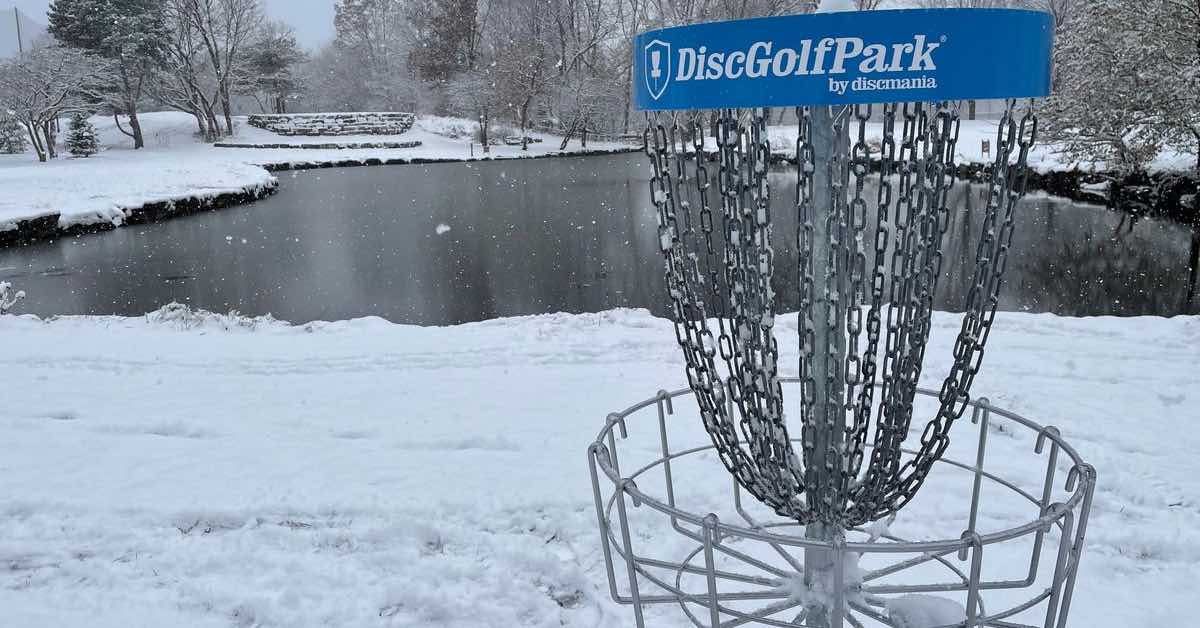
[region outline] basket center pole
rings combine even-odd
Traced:
[[[834,250],[837,239],[838,220],[835,215],[836,171],[832,166],[837,159],[846,160],[848,155],[847,141],[835,131],[835,118],[829,106],[813,106],[811,110],[811,139],[813,151],[813,257],[814,303],[800,305],[812,308],[814,326],[813,369],[815,391],[813,424],[815,445],[806,476],[809,481],[808,496],[810,508],[827,513],[835,511],[839,506],[835,501],[842,469],[840,453],[844,435],[844,381],[842,376],[846,350],[842,329],[843,317],[842,305],[849,289],[844,257]],[[805,586],[811,591],[830,581],[835,558],[831,549],[805,549]],[[806,526],[806,538],[830,542],[843,531],[827,519]],[[806,626],[829,627],[830,610],[821,604],[808,607]]]

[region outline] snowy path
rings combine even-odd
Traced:
[[[607,600],[583,452],[607,413],[683,382],[670,324],[638,310],[591,315],[527,317],[446,328],[399,327],[375,318],[295,327],[260,320],[254,328],[225,318],[67,318],[45,323],[30,318],[0,317],[0,605],[4,626],[280,626],[615,627],[632,625],[630,613]],[[1033,419],[1058,425],[1101,475],[1072,621],[1077,627],[1185,626],[1191,617],[1182,604],[1200,578],[1200,444],[1200,318],[1068,319],[1044,315],[1001,314],[977,392]],[[944,369],[955,320],[939,315],[931,345],[929,375]],[[674,612],[655,610],[653,627],[684,627]]]

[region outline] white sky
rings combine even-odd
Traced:
[[[334,0],[262,0],[271,19],[285,22],[293,26],[302,45],[309,48],[316,48],[332,39],[333,31]],[[45,14],[50,0],[0,0],[0,10],[14,6],[29,17],[42,24],[46,23]]]

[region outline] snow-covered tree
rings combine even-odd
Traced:
[[[530,114],[537,98],[542,96],[551,77],[555,61],[550,30],[554,22],[554,0],[511,0],[502,4],[503,13],[496,16],[496,21],[490,30],[491,40],[490,45],[496,86],[506,105],[506,116],[519,122],[520,134],[524,138],[530,122]],[[523,149],[526,142],[522,139]]]
[[[443,84],[458,74],[474,67],[482,37],[483,19],[488,15],[490,6],[479,0],[430,0],[416,3],[411,7],[410,16],[414,35],[420,46],[414,48],[410,63],[422,78],[435,84]]]
[[[234,130],[233,123],[232,97],[240,80],[245,76],[244,68],[248,61],[248,52],[261,27],[264,18],[260,0],[170,0],[177,22],[176,27],[188,31],[189,45],[197,49],[200,59],[190,59],[191,64],[201,60],[204,65],[198,66],[212,86],[213,95],[207,99],[219,106],[225,122],[225,133],[232,134]]]
[[[118,128],[134,140],[135,149],[144,147],[144,139],[138,116],[147,83],[153,71],[163,59],[163,48],[168,36],[161,0],[53,0],[48,11],[49,31],[60,43],[82,49],[110,61],[113,71],[97,93],[118,114],[127,115],[130,127],[128,131],[121,126],[119,116],[114,115]]]
[[[354,90],[364,104],[362,108],[380,110],[414,110],[422,97],[423,87],[409,63],[413,51],[414,29],[409,17],[409,4],[401,0],[338,0],[335,6],[336,61],[353,68]]]
[[[6,112],[0,111],[0,154],[4,154],[13,155],[22,154],[26,151],[28,146],[24,130],[16,118],[7,114]]]
[[[219,93],[209,65],[205,45],[191,17],[191,0],[165,0],[163,10],[170,35],[164,47],[163,60],[150,85],[151,93],[156,100],[170,108],[192,114],[196,121],[199,135],[206,141],[215,141],[222,134],[217,114],[219,107]]]
[[[55,139],[58,118],[79,106],[91,86],[105,83],[109,79],[104,61],[76,49],[52,44],[37,47],[18,59],[0,65],[0,110],[5,111],[25,128],[39,161],[44,162],[56,156]]]
[[[1062,29],[1058,49],[1059,61],[1057,91],[1046,106],[1046,137],[1059,143],[1068,157],[1085,161],[1101,161],[1115,169],[1128,172],[1144,170],[1166,145],[1198,154],[1197,170],[1200,174],[1200,3],[1193,0],[1094,0],[1077,7]]]
[[[286,113],[288,100],[294,97],[301,89],[301,80],[296,71],[299,66],[307,61],[307,56],[297,42],[294,29],[282,23],[269,21],[264,23],[259,33],[248,49],[239,92],[253,97],[258,103],[263,112]]]
[[[97,153],[99,149],[96,131],[90,121],[87,112],[77,111],[72,115],[66,140],[66,144],[70,153],[76,157],[86,158]]]
[[[489,153],[492,140],[490,133],[493,119],[503,100],[490,64],[484,63],[478,68],[461,73],[449,82],[447,90],[451,105],[458,112],[478,120],[481,141],[484,153]]]

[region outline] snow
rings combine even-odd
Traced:
[[[686,381],[670,322],[633,310],[504,319],[454,327],[404,327],[373,318],[295,326],[271,319],[200,314],[175,306],[141,318],[0,316],[0,444],[0,600],[5,626],[108,627],[153,626],[375,626],[628,628],[633,614],[609,600],[584,453],[607,414]],[[1193,625],[1190,599],[1200,578],[1200,439],[1194,428],[1200,396],[1200,317],[1064,319],[1048,315],[1000,313],[975,393],[1036,420],[1057,425],[1100,474],[1070,625],[1097,628]],[[940,312],[935,316],[924,384],[946,370],[958,319]],[[1002,455],[1007,450],[1032,451],[1032,438],[997,431],[989,441],[989,465],[1020,474],[1021,458]],[[903,513],[890,530],[914,538],[961,533]],[[657,628],[690,627],[675,606],[650,608],[648,624]],[[687,491],[727,504],[728,480],[722,476]],[[934,481],[911,507],[937,509],[945,496]],[[666,525],[639,531],[646,543],[678,543]],[[781,364],[796,363],[795,343],[781,342]],[[779,317],[780,334],[795,334],[795,316]],[[988,514],[981,527],[1015,523]],[[677,420],[690,420],[686,403],[676,403]]]
[[[849,11],[856,11],[857,9],[854,0],[821,0],[815,12],[820,13],[842,12]]]
[[[190,115],[177,112],[159,112],[140,115],[147,147],[134,152],[131,140],[119,132],[112,118],[92,117],[103,151],[87,159],[59,159],[40,165],[32,155],[0,155],[0,230],[12,229],[17,221],[61,213],[59,226],[108,222],[120,224],[127,210],[155,202],[199,196],[206,197],[269,185],[276,180],[263,166],[288,166],[349,160],[386,159],[478,159],[485,156],[478,144],[472,149],[470,136],[453,136],[452,129],[471,127],[465,119],[421,118],[410,132],[397,136],[379,135],[323,137],[285,137],[245,124],[244,118],[236,118],[236,134],[224,140],[232,143],[351,144],[360,142],[421,141],[421,146],[413,148],[291,149],[218,148],[201,142],[195,137],[196,125]],[[523,153],[518,146],[493,146],[488,157],[499,159],[557,154],[560,138],[538,133],[529,134],[544,140]],[[589,142],[588,150],[616,151],[630,148],[623,144]],[[566,152],[580,152],[579,141],[573,141]]]
[[[963,606],[952,600],[928,595],[909,594],[890,601],[887,606],[888,616],[895,624],[896,628],[937,628],[959,624],[966,619],[966,611]]]
[[[100,144],[108,149],[86,159],[59,159],[41,164],[31,155],[0,155],[0,230],[18,220],[61,213],[60,226],[106,222],[120,223],[124,217],[123,209],[139,207],[152,202],[196,196],[211,196],[271,184],[275,179],[261,168],[241,160],[215,159],[213,149],[197,142],[191,136],[196,126],[184,113],[146,114],[142,119],[146,140],[146,149],[133,151],[131,140],[120,134],[111,118],[91,118],[98,131]]]
[[[799,602],[804,609],[813,606],[830,606],[835,603],[837,588],[836,576],[831,568],[817,573],[811,582],[806,582],[803,574],[798,574],[785,583],[785,591],[789,593],[788,601]],[[859,564],[861,556],[857,553],[849,552],[843,556],[843,588],[852,592],[845,597],[848,604],[865,604],[863,593],[854,591],[862,585],[865,574]]]

